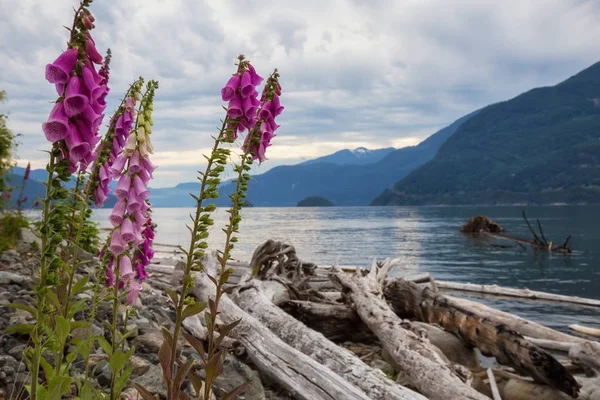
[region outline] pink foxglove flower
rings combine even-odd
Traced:
[[[45,77],[48,82],[55,84],[65,84],[68,82],[70,75],[76,64],[78,56],[78,48],[70,48],[64,52],[52,63],[46,65]]]

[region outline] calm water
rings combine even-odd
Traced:
[[[436,279],[526,288],[556,293],[600,299],[600,206],[555,206],[551,207],[526,207],[529,220],[541,219],[547,239],[560,243],[571,233],[574,252],[569,255],[560,255],[516,247],[505,249],[489,246],[490,241],[473,239],[460,233],[459,228],[470,216],[483,214],[497,221],[513,236],[530,237],[529,232],[521,217],[521,207],[407,207],[303,208],[244,208],[239,244],[232,254],[235,259],[249,260],[255,248],[269,238],[283,240],[295,246],[300,258],[322,265],[330,264],[369,266],[374,256],[380,259],[387,257],[399,258],[403,261],[394,274],[430,272]],[[486,299],[489,304],[562,330],[571,322],[600,327],[600,309],[562,306],[551,303],[519,303],[508,300]],[[156,242],[164,244],[184,244],[189,242],[189,232],[185,227],[192,209],[176,208],[159,208],[154,210],[153,219],[158,225]],[[216,215],[210,242],[211,246],[222,246],[224,235],[221,230],[228,215],[221,209]],[[110,210],[98,210],[94,218],[105,227]],[[513,244],[493,239],[494,244]]]

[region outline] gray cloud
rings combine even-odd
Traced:
[[[112,48],[113,60],[109,109],[114,109],[128,84],[140,75],[161,81],[155,108],[155,158],[163,163],[154,185],[159,187],[193,179],[192,173],[201,165],[201,153],[208,148],[221,116],[220,88],[232,72],[237,54],[244,53],[265,77],[276,67],[281,71],[286,111],[280,118],[281,127],[268,154],[270,160],[255,170],[259,172],[283,163],[291,163],[353,146],[383,147],[413,144],[472,110],[511,97],[536,86],[555,84],[598,60],[600,3],[592,1],[552,0],[544,2],[456,0],[404,1],[390,0],[325,2],[321,0],[304,0],[301,4],[274,0],[228,1],[99,0],[91,7],[98,21],[94,36],[100,49]],[[41,166],[46,156],[38,151],[47,148],[39,127],[48,115],[55,91],[43,78],[44,65],[57,57],[66,42],[67,32],[60,25],[68,25],[76,1],[0,0],[0,88],[6,90],[10,101],[0,106],[0,112],[10,112],[10,126],[22,134],[21,161],[34,160]]]

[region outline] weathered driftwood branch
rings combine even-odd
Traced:
[[[246,349],[247,353],[255,365],[298,399],[307,400],[335,400],[340,399],[369,400],[368,396],[332,371],[309,357],[287,345],[256,319],[239,308],[227,295],[222,295],[219,305],[220,316],[224,323],[230,323],[241,320],[231,335],[240,342]],[[208,279],[205,273],[196,273],[196,286],[193,291],[194,296],[203,299],[215,296],[215,287]],[[214,260],[209,260],[204,263],[205,267],[214,266]],[[214,267],[206,270],[213,271]]]
[[[463,283],[443,281],[436,280],[437,288],[456,291],[480,293],[519,298],[535,300],[542,300],[565,303],[569,303],[595,307],[600,307],[600,300],[585,298],[574,296],[569,296],[537,291],[526,289],[518,289],[502,287],[495,285],[484,285],[468,283]]]
[[[358,314],[363,321],[375,334],[401,370],[401,375],[410,387],[414,388],[432,400],[486,399],[487,397],[481,394],[471,387],[464,383],[434,350],[427,340],[419,337],[411,331],[404,329],[403,321],[399,319],[389,307],[383,298],[381,285],[387,273],[394,263],[388,259],[381,268],[374,263],[369,273],[365,276],[359,271],[351,276],[335,269],[332,273],[332,279],[342,285],[347,300],[351,301]]]
[[[312,329],[316,330],[332,340],[361,342],[372,341],[374,336],[367,326],[361,320],[356,311],[344,304],[326,304],[304,301],[289,301],[282,308],[299,320],[303,322]],[[413,321],[410,328],[418,335],[426,334],[427,339],[437,348],[441,351],[448,360],[454,363],[462,365],[472,370],[479,367],[479,361],[473,348],[465,346],[463,342],[452,334],[432,325]]]
[[[508,326],[512,330],[516,331],[525,336],[541,339],[560,341],[571,343],[582,343],[586,341],[585,339],[571,335],[566,334],[525,319],[510,313],[504,312],[474,301],[450,296],[445,296],[449,299],[458,304],[466,310],[475,313],[489,317]]]
[[[309,328],[273,304],[272,300],[276,293],[271,293],[271,299],[262,289],[262,284],[267,283],[271,284],[275,282],[261,282],[253,279],[232,294],[232,298],[238,306],[256,318],[286,343],[297,350],[305,354],[336,373],[353,385],[359,388],[371,399],[410,400],[426,400],[423,396],[395,383],[384,375],[381,371],[371,368],[352,353],[330,341],[321,334]],[[286,287],[280,284],[280,291],[285,292]]]
[[[579,333],[580,333],[591,336],[600,337],[600,329],[593,328],[575,324],[571,325],[569,325],[569,329],[570,329]]]
[[[498,384],[501,394],[503,400],[537,400],[541,399],[564,400],[572,400],[572,397],[549,386],[541,385],[519,379],[508,379],[510,380]]]
[[[571,374],[552,356],[540,348],[528,342],[517,332],[512,330],[492,317],[477,313],[466,309],[439,293],[434,293],[429,287],[423,287],[407,281],[398,279],[387,281],[384,290],[385,296],[398,316],[416,318],[424,322],[438,324],[448,331],[455,334],[468,344],[478,348],[485,356],[493,356],[502,364],[511,366],[520,372],[532,376],[534,380],[551,386],[573,396],[577,394],[579,386]]]
[[[486,372],[489,379],[490,387],[492,392],[492,396],[493,400],[502,400],[493,371],[491,368],[488,368]]]

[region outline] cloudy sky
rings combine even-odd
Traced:
[[[553,85],[600,60],[600,1],[590,0],[304,0],[300,1],[264,0],[96,0],[91,9],[97,19],[94,35],[99,51],[111,47],[113,56],[109,110],[113,110],[129,83],[140,75],[161,81],[155,104],[154,159],[160,166],[153,187],[163,187],[194,179],[194,172],[202,163],[202,153],[207,151],[222,115],[220,89],[234,69],[235,57],[242,52],[264,77],[276,67],[280,70],[285,110],[279,121],[282,125],[267,155],[269,159],[255,172],[261,172],[280,164],[292,164],[342,149],[363,146],[371,148],[412,146],[461,116],[487,104],[504,100],[536,86]],[[61,25],[70,25],[76,0],[0,0],[0,89],[6,90],[9,101],[0,105],[0,112],[9,113],[11,129],[23,134],[19,153],[22,165],[31,160],[36,168],[45,166],[46,156],[40,151],[49,148],[40,129],[55,97],[54,87],[44,80],[44,67],[64,49],[68,33]]]

